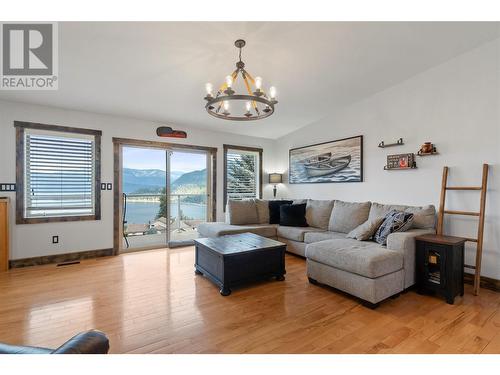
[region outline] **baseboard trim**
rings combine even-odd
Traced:
[[[93,250],[70,253],[51,255],[20,259],[10,260],[9,263],[10,268],[20,268],[41,265],[54,264],[66,262],[71,262],[80,260],[89,259],[113,255],[113,249],[107,249]]]
[[[480,278],[480,287],[486,289],[492,290],[496,292],[500,292],[500,280],[495,279],[482,276]],[[473,285],[474,283],[474,274],[466,273],[464,275],[464,281],[465,283]]]

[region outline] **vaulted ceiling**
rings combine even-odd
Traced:
[[[384,22],[230,22],[147,22],[125,23],[116,22],[94,23],[59,23],[59,91],[0,91],[0,99],[11,100],[150,120],[180,128],[184,126],[272,138],[279,137],[327,116],[333,109],[351,104],[500,36],[499,23],[449,22],[426,23]],[[243,51],[243,58],[250,73],[263,77],[265,87],[277,86],[279,103],[274,115],[267,119],[254,122],[231,122],[213,118],[204,111],[204,86],[207,81],[218,85],[233,70],[238,55],[233,43],[238,38],[246,39],[247,45]]]

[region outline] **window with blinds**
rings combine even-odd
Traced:
[[[253,151],[227,148],[225,151],[225,159],[226,163],[225,168],[226,177],[225,179],[226,203],[228,199],[239,200],[260,197],[260,163],[261,151]]]
[[[25,167],[24,196],[24,218],[68,217],[75,216],[90,216],[95,215],[96,199],[96,172],[95,168],[96,148],[95,136],[81,134],[68,134],[52,132],[42,132],[25,129]]]

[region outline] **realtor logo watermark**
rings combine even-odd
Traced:
[[[58,90],[58,34],[57,23],[0,23],[1,54],[0,61],[0,90]]]

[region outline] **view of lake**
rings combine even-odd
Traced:
[[[127,202],[127,206],[126,219],[129,224],[138,224],[147,223],[150,221],[154,221],[159,210],[160,204],[159,202],[153,202]],[[206,217],[206,205],[183,203],[181,205],[181,209],[184,215],[193,219],[200,219],[204,220]],[[170,212],[173,217],[177,216],[178,207],[177,203],[172,203]]]

